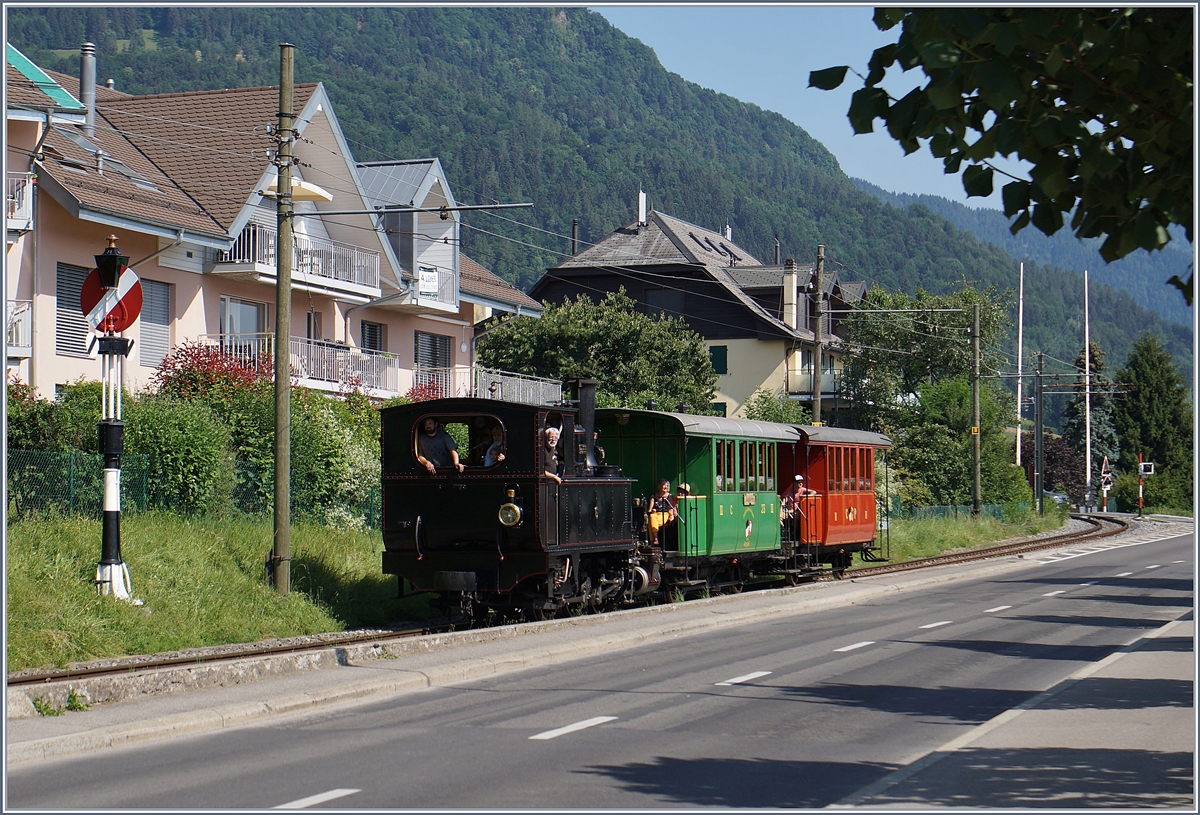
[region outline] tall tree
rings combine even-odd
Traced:
[[[1092,481],[1094,491],[1099,489],[1101,468],[1105,456],[1109,459],[1110,464],[1115,465],[1119,458],[1120,444],[1112,413],[1113,383],[1103,374],[1105,353],[1094,340],[1090,345],[1090,367],[1092,378],[1090,405],[1092,464]],[[1075,391],[1068,400],[1063,412],[1063,438],[1071,448],[1082,460],[1086,460],[1087,428],[1087,394],[1085,388],[1085,363],[1082,351],[1074,364],[1079,370]]]
[[[1136,341],[1126,365],[1117,374],[1120,395],[1115,400],[1113,417],[1120,442],[1122,468],[1128,471],[1136,469],[1138,452],[1143,453],[1146,460],[1155,462],[1163,471],[1192,474],[1192,406],[1182,377],[1156,335],[1145,334]]]
[[[477,358],[482,365],[526,374],[559,379],[592,378],[599,382],[597,400],[601,405],[639,407],[652,398],[664,409],[672,410],[685,403],[691,413],[709,414],[716,378],[704,340],[679,319],[652,317],[637,311],[635,302],[622,291],[609,294],[597,305],[585,294],[572,301],[547,305],[541,318],[519,317],[498,325],[479,341]]]
[[[1118,8],[934,7],[918,9],[876,8],[873,22],[883,31],[902,25],[899,40],[873,51],[863,88],[854,93],[848,117],[857,133],[871,132],[878,117],[908,154],[927,139],[933,156],[944,159],[945,173],[957,174],[966,162],[962,183],[969,197],[993,193],[994,155],[1015,156],[1033,165],[1028,180],[1013,177],[1003,188],[1004,210],[1015,232],[1031,223],[1047,234],[1055,233],[1069,214],[1074,233],[1081,238],[1106,237],[1099,251],[1109,261],[1139,249],[1160,249],[1171,239],[1166,226],[1178,223],[1192,241],[1193,181],[1193,8],[1189,6]],[[897,101],[880,86],[893,64],[905,71],[919,67],[929,80]],[[811,72],[809,86],[832,90],[844,81],[848,65]],[[1192,280],[1172,279],[1191,303]]]
[[[858,310],[848,313],[843,321],[844,372],[843,380],[854,426],[885,431],[909,423],[905,407],[914,403],[923,385],[967,374],[972,368],[971,330],[973,305],[980,304],[980,329],[985,371],[997,369],[1004,361],[995,351],[1010,323],[1007,314],[1011,294],[999,295],[994,286],[981,291],[964,283],[957,291],[938,296],[921,289],[913,296],[872,287]]]

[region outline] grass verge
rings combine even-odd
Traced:
[[[300,522],[292,527],[292,594],[281,596],[265,583],[264,558],[273,545],[271,520],[241,517],[228,519],[183,518],[167,513],[138,513],[122,518],[122,551],[131,575],[133,594],[145,603],[140,607],[97,595],[93,583],[100,552],[100,522],[68,516],[14,522],[8,527],[7,670],[60,667],[72,662],[387,625],[437,617],[422,595],[397,600],[395,578],[380,573],[382,545],[378,533],[341,531]],[[919,558],[1058,528],[1066,515],[1049,513],[1043,519],[1031,513],[1002,523],[988,517],[977,521],[938,519],[891,522],[891,561]]]
[[[7,670],[58,667],[77,661],[387,625],[436,616],[421,595],[398,601],[395,578],[380,573],[382,542],[377,533],[340,531],[308,524],[295,524],[291,534],[291,594],[283,597],[265,583],[264,560],[272,545],[272,522],[256,518],[188,519],[163,512],[123,516],[121,532],[122,553],[130,572],[133,594],[145,603],[137,606],[98,596],[93,583],[101,545],[101,522],[73,517],[55,517],[13,522],[8,528],[7,575]]]
[[[890,560],[896,562],[935,556],[952,551],[982,547],[1003,540],[1033,535],[1060,528],[1068,515],[1063,509],[1047,507],[1045,516],[1039,516],[1034,512],[1015,514],[1003,522],[987,516],[975,520],[940,518],[891,521]]]

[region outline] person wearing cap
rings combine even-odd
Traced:
[[[562,479],[559,473],[559,461],[556,450],[560,435],[560,429],[553,426],[548,426],[545,431],[545,476],[558,484],[562,484]]]

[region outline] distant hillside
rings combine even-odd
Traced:
[[[7,7],[9,40],[42,66],[75,74],[79,44],[87,39],[98,44],[99,79],[115,78],[118,90],[141,93],[278,84],[279,41],[296,44],[295,81],[324,81],[357,160],[440,156],[456,196],[464,203],[533,201],[535,209],[515,215],[473,213],[465,218],[464,245],[472,257],[525,289],[568,251],[572,218],[579,218],[581,240],[598,239],[635,217],[638,189],[647,191],[652,207],[710,229],[732,225],[735,241],[762,259],[772,258],[777,234],[785,257],[813,261],[819,242],[843,274],[891,289],[943,291],[964,280],[1016,290],[1018,264],[1002,250],[983,242],[926,207],[895,208],[858,189],[823,146],[782,116],[705,89],[665,70],[649,47],[613,28],[602,16],[580,8],[477,8],[209,7],[182,5],[169,8]],[[1039,301],[1026,311],[1026,348],[1073,360],[1083,347],[1078,274],[1036,264],[1028,270],[1041,281]],[[1122,364],[1139,330],[1157,331],[1190,378],[1191,331],[1137,305],[1128,293],[1098,284],[1092,292],[1093,335],[1109,352],[1113,368]]]
[[[987,243],[1001,248],[1017,260],[1033,261],[1082,274],[1083,270],[1088,270],[1090,283],[1102,282],[1130,292],[1135,301],[1172,321],[1188,326],[1192,325],[1193,313],[1174,287],[1163,285],[1173,274],[1187,280],[1194,250],[1182,228],[1171,228],[1172,242],[1159,252],[1140,251],[1110,264],[1105,262],[1097,251],[1102,239],[1077,240],[1067,227],[1048,237],[1031,225],[1014,236],[1009,230],[1009,220],[997,209],[971,207],[937,196],[889,192],[865,180],[855,178],[851,181],[860,189],[895,207],[922,206]]]

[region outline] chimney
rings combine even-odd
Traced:
[[[647,198],[644,191],[639,191],[638,208],[638,221],[639,225],[645,225],[647,221]]]
[[[725,229],[725,239],[728,241],[732,241],[732,231],[731,227],[727,222]]]
[[[578,218],[573,218],[572,225],[571,255],[573,256],[578,253],[578,232],[579,222]]]
[[[584,459],[585,467],[591,469],[597,465],[594,448],[596,390],[599,382],[590,378],[567,381],[568,389],[574,393],[578,408],[578,424],[584,428],[586,450]]]
[[[778,266],[780,263],[780,243],[777,235],[775,235],[774,246],[774,265]]]
[[[105,83],[106,88],[110,90],[115,90],[115,80],[111,78],[108,78]]]
[[[783,321],[790,329],[795,330],[798,326],[797,295],[797,277],[794,259],[788,258],[784,266],[782,299],[783,315]],[[775,250],[778,254],[778,244]]]
[[[95,121],[96,47],[93,43],[85,42],[81,47],[80,90],[80,100],[86,109],[84,133],[89,137],[94,137],[95,131]]]

